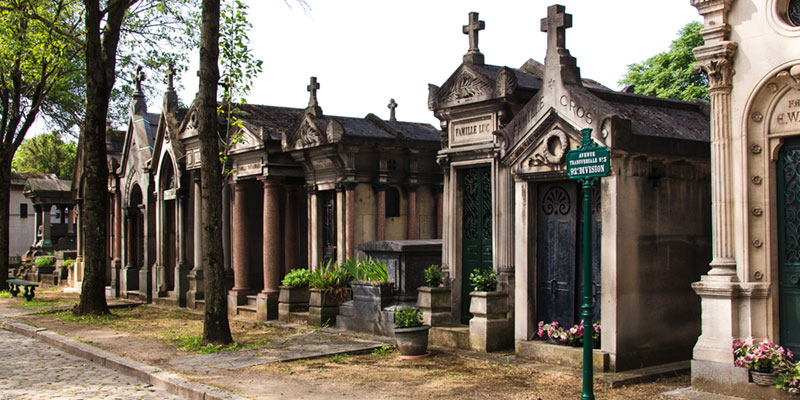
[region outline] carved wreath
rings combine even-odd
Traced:
[[[543,141],[543,147],[540,153],[533,156],[529,159],[529,166],[550,165],[556,165],[562,163],[569,147],[568,137],[561,129],[554,129],[546,135]],[[551,148],[556,149],[556,142],[558,142],[556,154],[551,151]]]

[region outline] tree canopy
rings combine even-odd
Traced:
[[[678,32],[678,38],[671,43],[669,50],[658,54],[642,62],[628,65],[628,71],[618,83],[622,85],[633,85],[633,93],[689,101],[699,98],[705,99],[709,98],[707,81],[705,77],[693,72],[693,66],[696,62],[691,49],[704,44],[700,31],[703,26],[700,22],[690,22]]]
[[[75,143],[63,140],[57,132],[46,134],[42,134],[25,139],[17,151],[12,162],[12,172],[20,172],[53,173],[62,179],[71,179],[73,173],[77,147]]]

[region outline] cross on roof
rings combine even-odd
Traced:
[[[170,91],[174,90],[174,77],[176,73],[174,66],[174,63],[170,63],[166,72],[166,74],[168,81],[168,85],[167,90]]]
[[[541,31],[548,33],[548,49],[552,48],[555,49],[565,48],[565,30],[572,27],[572,15],[565,13],[565,6],[557,5],[548,6],[548,17],[541,20]]]
[[[133,77],[136,88],[136,94],[142,95],[141,94],[143,93],[141,84],[146,78],[146,76],[143,70],[143,66],[138,66],[136,72]]]
[[[316,106],[317,104],[317,96],[316,91],[321,88],[320,87],[319,83],[317,82],[317,78],[312,76],[310,79],[310,83],[307,87],[307,91],[311,92],[310,93],[310,97],[309,106]]]
[[[390,109],[390,121],[396,121],[395,110],[398,106],[398,105],[393,98],[389,100],[391,101],[390,102],[387,107]]]
[[[462,29],[463,33],[469,35],[469,52],[479,52],[478,43],[479,35],[479,31],[485,29],[485,21],[479,21],[478,12],[469,12],[469,21],[468,25],[463,26]]]

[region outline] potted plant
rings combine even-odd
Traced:
[[[383,261],[373,259],[369,257],[367,259],[358,261],[348,259],[342,266],[354,280],[350,283],[355,301],[365,301],[375,303],[380,303],[380,308],[384,307],[391,301],[392,289],[392,284],[388,280],[387,267]]]
[[[442,287],[442,271],[440,265],[432,265],[424,271],[425,285],[418,288],[417,306],[421,309],[423,316],[423,323],[431,326],[444,325],[450,322],[451,317],[450,313],[451,305],[451,293],[449,287]]]
[[[395,327],[393,330],[398,348],[403,358],[416,358],[427,355],[428,335],[429,326],[422,323],[422,314],[421,310],[406,306],[395,309],[394,314],[394,319]]]
[[[330,260],[327,264],[319,266],[316,271],[312,272],[309,279],[310,292],[309,301],[309,310],[308,323],[314,325],[335,325],[336,316],[339,311],[339,305],[347,299],[347,284],[350,279],[350,274],[341,266]]]
[[[290,313],[303,312],[308,311],[310,294],[309,289],[309,281],[311,277],[311,272],[304,268],[299,268],[291,271],[285,276],[280,287],[279,300],[279,320],[288,322]]]
[[[778,374],[775,383],[776,387],[794,395],[800,395],[800,365],[796,364],[788,363],[786,368]],[[791,356],[791,352],[787,351],[789,356]]]
[[[791,364],[792,355],[791,352],[778,345],[773,344],[771,340],[767,338],[759,345],[750,345],[744,342],[734,342],[733,347],[734,365],[748,369],[753,382],[761,386],[770,386],[774,384],[779,372],[787,369]]]
[[[472,272],[469,277],[474,291],[470,293],[471,299],[469,312],[474,315],[470,322],[470,344],[473,349],[483,351],[491,351],[503,348],[512,343],[511,332],[511,325],[507,317],[509,309],[507,294],[501,291],[497,291],[497,281],[495,273],[492,267]]]

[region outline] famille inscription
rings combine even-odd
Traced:
[[[778,124],[782,125],[793,124],[797,124],[800,120],[800,99],[790,99],[787,104],[786,112],[779,113],[776,120]]]
[[[495,128],[494,117],[490,115],[459,121],[454,121],[451,125],[451,136],[450,140],[451,144],[464,144],[481,142],[486,141],[491,141],[493,138],[492,133]]]
[[[592,124],[593,120],[593,117],[590,111],[587,111],[583,106],[579,105],[572,99],[571,99],[566,95],[562,95],[559,100],[560,104],[571,112],[580,119],[584,120],[588,124]]]

